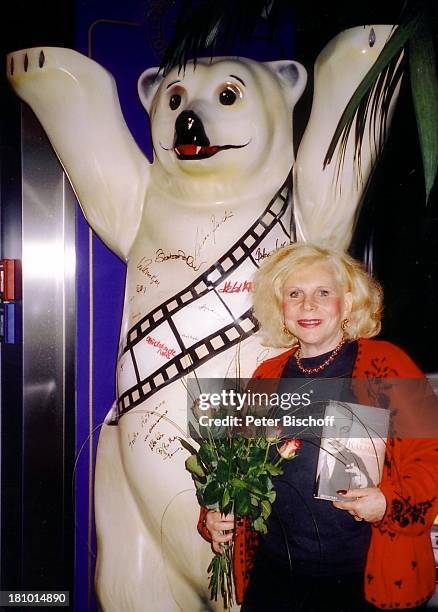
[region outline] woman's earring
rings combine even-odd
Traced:
[[[283,333],[288,336],[292,336],[293,335],[290,331],[286,325],[285,323],[283,326]]]
[[[342,321],[341,326],[342,331],[345,332],[346,328],[347,328],[349,323],[349,318],[348,320],[347,318]]]

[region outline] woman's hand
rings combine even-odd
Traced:
[[[380,521],[383,517],[386,511],[386,507],[387,503],[384,495],[380,489],[376,487],[363,488],[351,489],[347,491],[338,491],[337,493],[342,496],[343,500],[333,502],[333,506],[348,512],[358,521],[364,520],[372,523]]]
[[[222,554],[223,550],[220,543],[222,543],[231,541],[233,537],[234,525],[234,515],[230,514],[224,515],[219,512],[212,511],[208,511],[205,517],[205,524],[212,538],[212,548],[216,554]]]

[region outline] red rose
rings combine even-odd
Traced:
[[[291,438],[285,440],[278,450],[279,454],[283,459],[288,460],[294,458],[295,454],[301,447],[301,440],[295,438]]]

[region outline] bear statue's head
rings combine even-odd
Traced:
[[[231,186],[239,181],[264,186],[284,181],[293,163],[292,126],[292,109],[304,90],[306,82],[306,70],[299,64],[290,60],[262,63],[249,59],[216,58],[199,60],[196,64],[189,62],[184,71],[174,68],[164,79],[155,68],[148,69],[140,77],[138,84],[140,99],[150,116],[154,154],[154,165],[173,179],[195,179],[205,184],[210,181],[218,185],[220,180]]]

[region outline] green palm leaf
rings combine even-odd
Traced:
[[[438,163],[438,88],[432,30],[430,24],[434,18],[428,19],[427,3],[415,2],[407,6],[400,24],[395,30],[372,67],[357,88],[346,107],[339,121],[324,160],[324,167],[331,162],[339,141],[340,143],[337,159],[337,179],[342,169],[349,134],[355,125],[355,160],[358,177],[361,178],[361,150],[366,122],[369,112],[376,152],[380,149],[386,137],[386,121],[390,105],[404,68],[403,55],[408,48],[411,84],[424,168],[426,196],[427,201],[436,178]]]
[[[436,178],[438,163],[438,91],[437,74],[432,31],[429,22],[423,17],[416,31],[415,36],[411,38],[409,45],[410,72],[412,93],[421,149],[425,179],[426,203],[428,199]]]
[[[385,91],[389,86],[392,93],[400,76],[400,72],[397,67],[406,44],[417,28],[420,20],[419,12],[415,12],[409,19],[397,27],[383,48],[377,59],[357,88],[346,107],[339,121],[324,160],[324,167],[331,162],[338,143],[341,139],[340,156],[340,163],[342,164],[346,143],[356,117],[358,122],[357,126],[355,144],[355,157],[360,160],[360,149],[362,142],[364,128],[368,112],[371,112],[372,123],[376,125],[376,115],[378,107],[377,101],[382,100],[382,119],[386,118],[391,100],[387,95]],[[384,139],[384,121],[379,121],[378,140]]]

